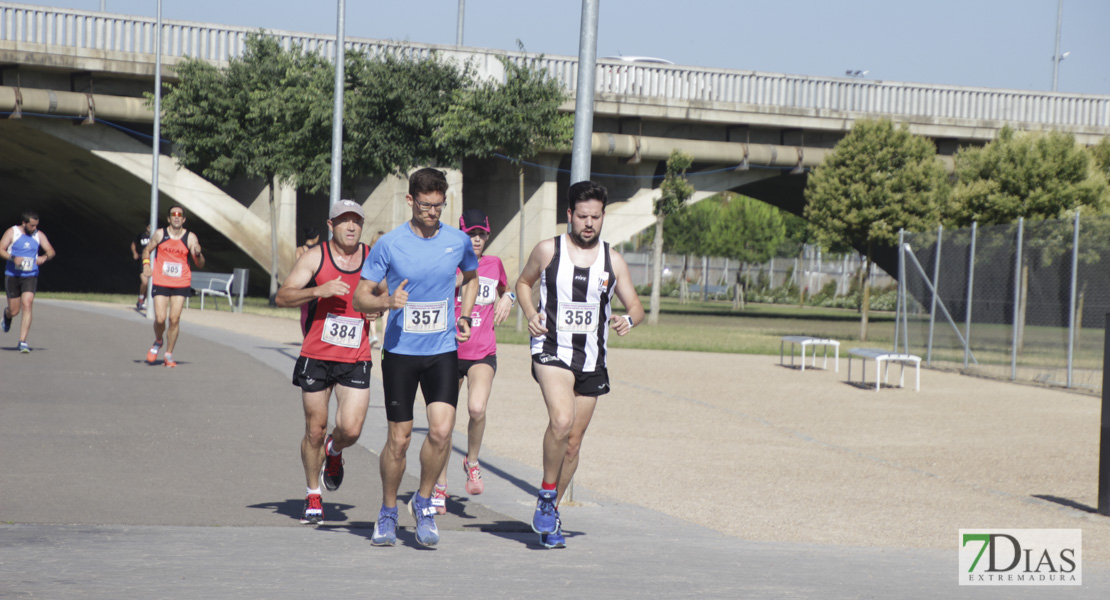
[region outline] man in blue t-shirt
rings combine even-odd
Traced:
[[[432,502],[434,484],[448,457],[458,398],[458,343],[470,338],[470,316],[478,292],[477,258],[468,235],[439,221],[446,202],[447,181],[443,172],[426,167],[411,174],[406,199],[412,210],[412,219],[380,238],[365,261],[353,301],[355,310],[370,313],[390,310],[384,337],[381,363],[388,429],[387,441],[380,456],[383,502],[371,541],[375,546],[396,544],[397,495],[404,471],[413,425],[415,396],[418,386],[426,401],[428,433],[420,453],[421,469],[420,485],[407,506],[417,523],[416,538],[421,545],[432,546],[439,541]],[[462,316],[455,318],[456,269],[462,272]]]

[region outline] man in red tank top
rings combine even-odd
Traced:
[[[189,264],[190,257],[198,269],[203,268],[206,263],[196,234],[184,228],[185,218],[183,208],[177,204],[169,208],[168,226],[154,232],[142,254],[143,274],[148,277],[153,274],[154,325],[155,341],[145,357],[148,364],[155,364],[159,351],[163,346],[163,332],[166,336],[164,363],[165,367],[177,367],[173,352],[179,332],[180,319],[185,301],[191,294],[191,270]],[[150,258],[154,253],[153,266]]]
[[[351,302],[369,248],[360,242],[364,217],[362,207],[352,200],[342,200],[332,206],[327,223],[333,239],[308,249],[298,260],[276,295],[277,306],[286,307],[308,306],[302,326],[304,339],[300,356],[294,368],[292,382],[301,388],[305,420],[305,432],[301,444],[301,454],[307,485],[307,492],[302,523],[317,524],[324,521],[321,486],[331,491],[337,490],[344,477],[342,450],[354,444],[360,436],[368,407],[371,360],[369,321],[378,315],[365,315],[355,310]],[[337,401],[335,424],[331,434],[327,435],[329,398],[334,390]]]

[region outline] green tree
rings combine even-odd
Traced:
[[[1038,220],[1059,218],[1081,206],[1101,211],[1105,205],[1107,192],[1106,176],[1092,166],[1091,154],[1076,144],[1072,134],[1057,132],[1019,134],[1006,125],[996,139],[982,147],[960,149],[955,158],[957,182],[951,194],[951,203],[946,220],[957,226],[1001,224],[1016,222],[1019,217]],[[1110,152],[1110,144],[1101,149],[1093,152]]]
[[[666,216],[664,222],[664,252],[683,254],[683,270],[681,276],[681,301],[685,304],[687,297],[687,282],[688,256],[692,254],[703,257],[708,256],[713,252],[709,232],[712,225],[719,217],[722,204],[722,195],[715,195],[692,204],[686,203],[677,211]],[[702,301],[707,299],[708,275],[703,268],[702,279]]]
[[[1046,266],[1062,260],[1070,260],[1072,225],[1069,216],[1079,209],[1092,216],[1105,212],[1108,197],[1107,170],[1110,166],[1110,141],[1105,139],[1089,150],[1077,145],[1072,134],[1057,132],[1016,132],[1007,125],[999,133],[996,139],[981,147],[962,149],[956,156],[957,183],[952,192],[951,222],[962,227],[976,221],[980,225],[1009,224],[1019,219],[1048,221],[1040,228],[1042,235],[1029,240],[1020,273],[1021,299],[1019,305],[1017,345],[1019,351],[1023,350],[1026,301],[1030,263],[1035,260]],[[1106,250],[1107,233],[1105,219],[1091,219],[1080,231],[1084,238],[1079,259],[1084,264],[1096,263]],[[1081,318],[1087,284],[1086,280],[1081,282],[1078,305]],[[988,261],[999,249],[984,248],[982,252]]]
[[[1110,180],[1110,138],[1105,137],[1100,139],[1098,144],[1089,148],[1094,161],[1095,167],[1106,177]]]
[[[224,71],[199,60],[187,59],[178,68],[180,82],[172,86],[163,106],[163,131],[177,146],[178,159],[184,165],[219,183],[226,183],[238,176],[264,179],[268,183],[271,230],[271,272],[270,301],[273,306],[278,284],[277,218],[274,191],[275,184],[295,181],[297,174],[303,167],[302,153],[297,153],[292,119],[299,113],[289,109],[289,100],[297,96],[291,91],[306,87],[308,70],[299,62],[306,57],[297,49],[285,53],[274,38],[255,33],[248,36],[243,56],[232,60]]]
[[[664,179],[660,187],[660,196],[654,201],[654,213],[656,217],[655,234],[653,245],[653,280],[648,323],[652,325],[657,324],[658,320],[662,279],[662,262],[664,221],[667,216],[681,209],[684,204],[694,193],[694,188],[685,177],[686,172],[693,163],[693,156],[678,149],[672,151],[667,161]]]
[[[911,134],[905,126],[896,128],[890,120],[860,120],[809,177],[807,184],[805,215],[813,227],[818,241],[825,247],[847,245],[866,250],[865,274],[871,269],[873,248],[877,244],[896,245],[899,230],[922,231],[939,223],[946,204],[949,188],[946,174],[930,140]],[[870,296],[869,278],[864,277],[860,339],[866,341]]]
[[[567,91],[540,66],[541,57],[514,59],[499,57],[506,75],[503,83],[489,79],[471,83],[454,91],[449,106],[439,114],[434,139],[437,146],[445,156],[487,158],[499,153],[507,156],[519,165],[521,160],[533,157],[544,149],[568,147],[573,136],[573,114],[559,112],[558,107],[568,99]]]
[[[239,176],[264,179],[269,186],[272,242],[271,303],[276,293],[278,272],[275,184],[290,184],[313,193],[328,190],[331,184],[331,139],[335,65],[317,52],[303,52],[298,45],[284,51],[276,39],[257,32],[248,36],[243,57],[233,59],[223,71],[203,61],[187,59],[179,66],[180,83],[172,86],[164,104],[164,134],[175,142],[180,163],[223,185]],[[469,73],[433,55],[427,59],[387,54],[373,57],[349,52],[345,59],[344,121],[341,187],[349,190],[358,179],[404,173],[417,165],[459,161],[460,154],[445,154],[433,137],[440,116],[451,108],[456,92],[464,87]]]
[[[734,285],[733,309],[744,309],[745,282],[743,273],[751,263],[761,263],[770,259],[786,239],[787,229],[783,214],[775,207],[747,196],[735,195],[728,198],[720,213],[719,217],[712,225],[709,232],[709,253],[740,261],[741,267],[737,269]]]

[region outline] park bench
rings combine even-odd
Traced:
[[[823,368],[827,370],[827,355],[828,347],[833,346],[835,355],[834,364],[834,370],[838,373],[839,355],[839,346],[840,342],[836,340],[806,336],[793,336],[782,336],[780,344],[780,365],[784,365],[784,351],[785,343],[791,343],[791,367],[794,367],[794,351],[795,345],[800,346],[801,352],[801,371],[805,371],[806,351],[807,346],[812,346],[813,356],[811,366],[815,367],[817,346],[824,346],[824,359]]]
[[[904,387],[904,373],[906,364],[914,364],[916,377],[915,388],[916,392],[920,390],[920,357],[910,354],[903,354],[875,348],[851,348],[848,353],[848,381],[851,382],[851,365],[853,356],[861,358],[863,362],[862,373],[862,383],[866,386],[866,362],[869,358],[876,362],[876,378],[875,389],[879,391],[882,383],[885,383],[890,363],[896,363],[901,365],[901,370],[899,387]],[[886,370],[883,369],[883,363],[886,363]]]
[[[232,300],[234,277],[234,273],[220,273],[193,271],[191,275],[191,286],[193,290],[193,295],[199,295],[201,300],[200,310],[204,310],[205,297],[209,295],[227,298],[230,307],[234,312],[234,304]],[[188,298],[186,302],[188,307]]]

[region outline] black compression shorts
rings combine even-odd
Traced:
[[[458,360],[456,351],[427,356],[408,355],[391,353],[383,350],[381,361],[387,420],[393,422],[405,422],[413,420],[415,399],[418,385],[427,405],[436,402],[444,402],[455,408],[458,404]]]

